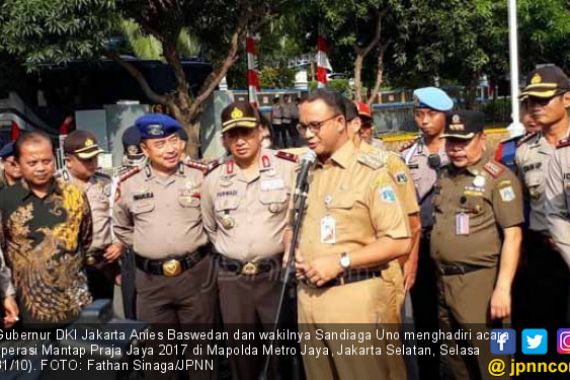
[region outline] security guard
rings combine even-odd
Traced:
[[[559,141],[570,136],[570,119],[566,111],[570,104],[570,81],[561,69],[556,66],[550,65],[533,70],[527,77],[527,85],[521,93],[529,112],[542,128],[540,132],[529,135],[520,141],[516,154],[516,163],[523,186],[525,195],[530,204],[530,210],[528,231],[525,235],[524,247],[525,259],[521,274],[521,281],[524,285],[527,293],[525,308],[522,312],[524,317],[522,323],[550,327],[559,327],[566,319],[566,306],[568,302],[568,288],[559,284],[566,284],[569,275],[568,270],[554,243],[545,215],[545,175],[551,158]]]
[[[439,295],[439,315],[440,329],[453,332],[456,328],[474,331],[471,339],[445,341],[449,348],[461,343],[469,350],[479,349],[478,356],[461,353],[442,355],[443,368],[447,371],[448,378],[491,378],[488,371],[489,342],[476,339],[476,327],[489,325],[491,321],[509,317],[511,313],[511,288],[520,254],[521,234],[520,226],[523,221],[522,194],[519,182],[514,174],[505,167],[484,155],[486,137],[483,131],[484,115],[477,111],[460,111],[448,113],[446,129],[441,138],[446,138],[446,151],[451,163],[444,168],[436,185],[434,199],[434,220],[431,243],[431,254],[436,264]]]
[[[318,161],[309,178],[308,205],[302,227],[296,262],[297,277],[301,282],[298,289],[299,327],[315,337],[315,330],[321,328],[330,329],[334,323],[347,327],[366,329],[389,320],[384,320],[386,301],[380,296],[382,283],[379,277],[388,262],[408,252],[410,248],[409,230],[406,217],[394,188],[393,182],[381,159],[374,154],[359,152],[349,138],[342,96],[336,90],[318,89],[303,100],[300,106],[300,130],[307,140],[309,148],[317,154]],[[303,349],[310,353],[303,357],[307,379],[327,378],[369,378],[390,376],[385,357],[374,355],[354,356],[340,355],[342,340],[325,338],[302,341]],[[365,342],[350,341],[352,345],[381,346],[383,341]],[[321,349],[319,357],[309,354]],[[363,323],[357,326],[349,324]]]
[[[211,170],[204,180],[202,191],[202,211],[204,226],[218,254],[218,285],[222,319],[228,329],[238,326],[251,326],[254,330],[257,323],[270,327],[274,321],[279,300],[281,285],[279,276],[284,248],[282,239],[287,223],[289,201],[296,162],[294,155],[261,148],[262,133],[256,111],[248,102],[235,102],[228,105],[221,113],[222,125],[222,137],[231,154],[224,163]],[[232,364],[239,379],[253,379],[258,377],[263,363],[259,356],[235,356]]]
[[[85,262],[90,291],[94,299],[113,299],[115,278],[120,272],[118,261],[125,249],[123,245],[113,237],[111,223],[111,178],[104,174],[97,172],[99,154],[104,152],[98,145],[96,137],[89,131],[77,130],[70,133],[65,140],[63,146],[65,167],[60,173],[64,180],[73,184],[82,190],[86,195],[91,211],[93,222],[93,239],[90,247],[86,254]]]
[[[19,164],[15,161],[14,152],[14,143],[12,142],[3,146],[0,150],[0,157],[2,164],[3,169],[0,178],[0,189],[4,188],[4,187],[13,185],[22,179],[22,174]]]
[[[364,141],[374,147],[380,149],[385,149],[385,146],[382,140],[374,137],[375,128],[372,114],[370,108],[367,103],[361,102],[356,102],[356,106],[358,110],[358,116],[361,121],[361,126],[359,130],[359,135],[361,140]]]
[[[434,263],[430,256],[430,239],[433,222],[433,210],[432,203],[433,193],[438,171],[448,163],[444,147],[444,141],[440,138],[444,131],[446,112],[453,108],[453,101],[443,90],[433,87],[427,87],[414,90],[414,116],[415,122],[420,132],[418,138],[402,147],[400,153],[409,169],[416,188],[418,203],[420,204],[421,236],[418,246],[414,245],[411,255],[411,260],[417,255],[415,285],[411,292],[415,327],[417,331],[433,331],[437,329],[437,292]],[[436,357],[424,356],[417,357],[421,378],[437,378],[439,373],[438,360],[438,353],[436,349]]]
[[[171,117],[160,114],[148,114],[137,119],[135,124],[141,134],[141,148],[150,161],[145,168],[124,181],[121,185],[120,198],[115,202],[114,217],[114,231],[119,240],[126,246],[132,247],[135,253],[136,271],[136,298],[137,319],[154,324],[166,325],[171,328],[181,328],[185,325],[210,324],[214,322],[216,299],[216,289],[212,276],[213,263],[206,234],[203,228],[200,208],[201,198],[200,189],[203,177],[201,171],[185,166],[180,160],[180,124]],[[196,372],[194,376],[208,377],[208,373]],[[161,374],[170,378],[175,377],[175,373]],[[152,379],[161,375],[154,372]]]

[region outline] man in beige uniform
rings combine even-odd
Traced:
[[[409,230],[406,217],[394,188],[393,182],[381,159],[373,154],[359,152],[347,135],[346,110],[341,95],[336,91],[319,89],[309,95],[300,105],[300,125],[309,147],[317,154],[319,161],[311,174],[306,215],[303,223],[296,262],[297,277],[301,280],[298,292],[299,321],[301,329],[315,337],[316,329],[329,329],[333,323],[344,324],[359,323],[367,331],[384,321],[386,303],[381,296],[381,272],[389,261],[408,252],[410,248]],[[389,377],[389,370],[383,357],[371,353],[354,356],[339,354],[343,344],[362,348],[367,347],[377,348],[384,343],[375,339],[361,343],[326,337],[302,342],[306,374],[309,379],[334,378],[348,379],[359,378]],[[320,356],[313,355],[316,350],[321,350]]]
[[[486,138],[483,132],[484,114],[477,111],[458,111],[448,114],[446,128],[442,138],[446,138],[446,151],[451,163],[445,167],[435,186],[434,195],[434,223],[431,242],[431,254],[435,262],[438,276],[440,329],[449,332],[459,329],[472,332],[472,336],[465,339],[445,341],[440,351],[446,378],[458,379],[492,378],[488,371],[488,363],[490,359],[490,346],[488,341],[477,339],[477,328],[485,329],[492,320],[501,320],[511,315],[511,289],[520,254],[521,228],[524,219],[520,184],[515,175],[505,167],[489,158],[484,152]],[[464,349],[451,351],[457,344],[463,345]]]
[[[189,167],[180,162],[180,139],[178,133],[181,127],[177,121],[165,115],[150,114],[140,117],[135,123],[141,135],[141,145],[150,162],[143,170],[133,175],[121,184],[120,198],[115,203],[113,228],[116,236],[126,246],[133,248],[137,270],[135,275],[137,319],[151,323],[165,325],[171,328],[182,328],[186,325],[209,324],[214,322],[216,298],[216,290],[212,275],[213,264],[206,234],[203,228],[200,207],[200,188],[203,176],[200,171]],[[177,375],[174,371],[161,376],[172,378]],[[191,375],[209,377],[206,372],[198,372]],[[153,373],[153,379],[160,374]],[[192,354],[189,348],[186,354]]]
[[[560,68],[550,65],[533,70],[528,76],[527,85],[520,95],[528,111],[542,128],[540,132],[531,134],[520,140],[516,153],[516,164],[519,176],[524,185],[524,194],[530,202],[529,225],[524,237],[524,257],[521,275],[521,286],[525,288],[527,294],[522,322],[526,325],[547,326],[554,329],[562,326],[566,319],[566,312],[568,301],[568,289],[565,285],[569,277],[569,272],[555,244],[546,219],[545,208],[545,190],[546,174],[550,159],[554,153],[557,143],[570,135],[570,119],[566,111],[570,105],[570,81]]]
[[[284,248],[282,240],[287,221],[289,201],[295,164],[295,156],[261,148],[261,130],[255,109],[248,102],[233,102],[222,111],[222,137],[231,154],[224,163],[211,170],[204,180],[202,191],[202,212],[205,228],[219,256],[218,285],[222,318],[226,328],[241,324],[242,329],[246,326],[254,330],[257,323],[269,326],[273,323],[278,304],[281,286],[279,275]],[[259,375],[263,361],[260,355],[235,357],[232,363],[239,379],[256,379]]]
[[[87,131],[76,130],[68,135],[63,146],[66,167],[60,173],[63,179],[79,187],[86,195],[91,209],[93,224],[93,237],[91,245],[86,255],[86,267],[89,283],[90,291],[94,299],[106,298],[113,299],[113,286],[120,269],[117,261],[124,251],[124,246],[112,236],[111,223],[111,204],[110,200],[111,192],[111,178],[101,173],[96,172],[98,165],[97,156],[104,151],[97,145],[96,137],[91,133]]]

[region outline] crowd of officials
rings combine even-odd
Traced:
[[[517,326],[556,328],[568,323],[567,313],[570,255],[570,123],[567,112],[570,102],[570,80],[557,66],[545,66],[530,73],[520,98],[526,135],[501,142],[496,152],[488,150],[484,115],[477,111],[454,110],[454,101],[439,88],[429,87],[414,90],[414,117],[421,134],[396,153],[387,151],[373,135],[373,117],[367,105],[350,101],[334,90],[320,89],[295,102],[286,98],[287,111],[277,99],[271,117],[280,145],[287,145],[287,134],[297,146],[302,138],[317,157],[304,184],[298,184],[301,158],[289,152],[269,149],[268,135],[258,111],[246,102],[233,102],[221,112],[222,142],[228,154],[210,163],[195,162],[184,155],[187,136],[177,121],[163,114],[142,115],[124,135],[125,161],[117,179],[97,173],[97,156],[103,152],[92,133],[73,131],[64,142],[65,167],[57,173],[51,140],[39,132],[26,133],[0,151],[4,168],[0,196],[2,264],[0,276],[5,327],[26,328],[40,323],[69,324],[93,298],[119,298],[118,287],[127,285],[118,263],[133,258],[136,305],[117,312],[150,323],[183,326],[214,324],[220,317],[226,329],[241,325],[259,329],[272,325],[279,305],[282,282],[279,274],[290,251],[294,251],[295,297],[285,299],[283,320],[296,315],[300,331],[312,333],[336,325],[400,326],[404,301],[410,295],[416,331],[449,331],[513,323]],[[309,379],[357,378],[406,379],[404,356],[303,355],[304,376]],[[446,342],[457,349],[452,355],[418,356],[421,379],[488,378],[489,342],[473,339]],[[243,356],[231,360],[232,374],[239,379],[256,379],[262,370],[263,358]],[[341,341],[325,338],[302,341],[302,352],[342,351]],[[306,185],[306,207],[300,210],[295,199]],[[292,241],[292,230],[302,213],[299,241]],[[477,347],[478,355],[465,354],[460,348]],[[194,372],[190,378],[213,376],[210,372]],[[269,371],[278,378],[278,366]]]

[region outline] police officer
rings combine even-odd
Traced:
[[[414,90],[414,116],[415,122],[420,132],[418,138],[402,147],[400,153],[411,172],[411,175],[417,191],[417,198],[420,205],[421,237],[418,246],[414,245],[411,255],[412,260],[417,254],[417,273],[415,279],[416,286],[411,290],[415,326],[418,331],[433,331],[437,329],[437,293],[434,264],[430,256],[430,239],[433,222],[432,216],[433,212],[432,202],[434,187],[439,169],[448,163],[444,145],[445,141],[439,137],[444,133],[446,112],[453,108],[453,101],[443,90],[433,87],[427,87]],[[421,378],[437,378],[439,371],[437,357],[438,353],[436,349],[436,357],[424,356],[417,357]]]
[[[105,152],[98,146],[96,137],[89,131],[77,130],[70,133],[64,141],[63,147],[65,167],[60,173],[63,179],[75,185],[85,193],[90,206],[93,222],[93,237],[91,245],[87,252],[85,261],[89,283],[90,291],[94,299],[104,298],[109,299],[113,298],[115,279],[120,270],[118,260],[124,252],[124,246],[113,237],[111,223],[111,178],[104,174],[97,172],[99,154]]]
[[[410,248],[409,230],[406,217],[394,188],[393,182],[381,159],[373,153],[360,153],[349,138],[342,96],[336,91],[319,89],[310,94],[300,105],[300,128],[312,150],[317,154],[318,161],[310,176],[307,209],[301,232],[296,263],[297,276],[301,282],[298,289],[299,328],[304,329],[314,337],[315,329],[331,327],[334,323],[342,323],[344,328],[351,323],[375,324],[385,315],[386,301],[380,297],[382,284],[379,275],[389,261],[408,252]],[[376,355],[356,356],[335,355],[303,356],[307,378],[368,378],[389,376],[385,358]],[[317,349],[338,352],[342,343],[337,339],[325,339],[303,341],[303,348],[309,352]],[[352,341],[355,347],[362,343]],[[382,345],[381,340],[372,345]]]
[[[135,124],[141,134],[141,148],[150,161],[144,169],[125,180],[121,185],[120,198],[115,202],[114,217],[114,233],[124,245],[132,247],[135,253],[136,271],[136,299],[137,319],[154,324],[164,324],[171,328],[182,328],[186,325],[213,324],[216,301],[216,289],[212,279],[212,260],[206,234],[203,228],[200,208],[201,198],[200,189],[203,177],[201,171],[185,166],[180,160],[180,124],[171,117],[160,114],[148,114],[137,119]],[[208,373],[198,372],[192,375],[208,377]],[[168,373],[161,376],[172,378],[176,373]],[[153,373],[153,379],[161,374]],[[192,353],[188,348],[187,355]]]
[[[560,326],[565,320],[568,288],[559,284],[567,284],[568,270],[555,246],[545,215],[545,175],[549,162],[559,141],[570,136],[570,120],[567,114],[567,109],[570,105],[570,81],[560,68],[550,65],[533,70],[527,77],[527,85],[521,93],[529,112],[541,127],[541,131],[521,139],[516,152],[516,163],[523,186],[525,195],[530,204],[530,210],[528,231],[525,235],[525,265],[521,274],[521,280],[524,284],[528,293],[523,323],[537,325],[555,327]]]
[[[22,179],[22,173],[19,165],[16,161],[14,155],[14,143],[12,142],[3,146],[0,150],[0,157],[3,167],[2,174],[0,178],[0,189],[1,189],[7,186],[11,186]]]
[[[231,154],[224,163],[211,170],[204,180],[202,191],[202,212],[205,228],[219,255],[218,285],[222,319],[228,330],[234,326],[255,326],[258,322],[269,327],[273,323],[279,300],[281,285],[279,276],[284,248],[282,238],[287,222],[289,201],[295,166],[295,155],[261,148],[262,134],[256,110],[248,102],[233,102],[222,111],[222,137]],[[239,379],[253,379],[259,376],[263,360],[253,356],[240,356],[231,362]]]
[[[129,127],[124,131],[122,136],[123,152],[123,161],[122,172],[134,167],[138,167],[141,168],[145,166],[147,159],[142,150],[140,146],[141,139],[140,134],[136,126],[133,125]]]
[[[445,149],[451,163],[444,168],[436,185],[434,199],[434,223],[431,242],[431,254],[436,264],[439,295],[439,326],[446,331],[453,331],[457,328],[474,331],[470,339],[447,341],[448,346],[462,344],[469,349],[479,348],[479,356],[462,353],[442,355],[443,368],[447,371],[448,378],[488,378],[489,343],[476,338],[474,327],[489,325],[490,321],[508,318],[511,313],[511,288],[519,257],[521,240],[521,225],[523,221],[522,194],[519,182],[514,174],[505,167],[484,155],[486,137],[483,131],[484,115],[477,111],[460,111],[448,113],[446,130],[442,137],[446,138]]]
[[[275,133],[275,143],[276,147],[283,148],[287,148],[287,130],[283,125],[283,108],[279,96],[274,96],[271,114],[271,122],[273,129]]]

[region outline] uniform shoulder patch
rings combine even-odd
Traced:
[[[559,149],[570,146],[570,138],[565,138],[563,139],[558,141],[557,146],[556,144],[556,149]]]
[[[535,133],[530,133],[524,136],[517,142],[517,146],[520,146],[525,143],[528,142],[539,135],[539,132],[533,132]]]
[[[204,174],[205,176],[209,174],[214,171],[214,170],[220,166],[225,162],[226,158],[224,155],[223,157],[221,157],[212,161],[208,162],[206,170],[205,169]]]
[[[132,177],[141,171],[141,169],[139,166],[135,166],[131,168],[120,174],[119,179],[119,183],[121,183]]]
[[[366,153],[362,152],[358,154],[357,159],[358,162],[373,169],[377,169],[383,167],[385,161],[384,157],[380,154],[375,152],[370,152]]]
[[[489,173],[493,178],[496,178],[502,174],[506,169],[503,165],[494,161],[488,161],[483,167],[483,169]]]
[[[208,164],[203,162],[194,160],[188,157],[182,162],[187,166],[198,170],[202,172],[206,172],[208,169]]]
[[[282,151],[277,151],[275,154],[276,157],[293,162],[298,162],[298,155],[295,154]]]
[[[409,141],[405,143],[399,148],[399,152],[402,152],[412,147],[418,140],[418,138],[416,138],[414,139]]]

